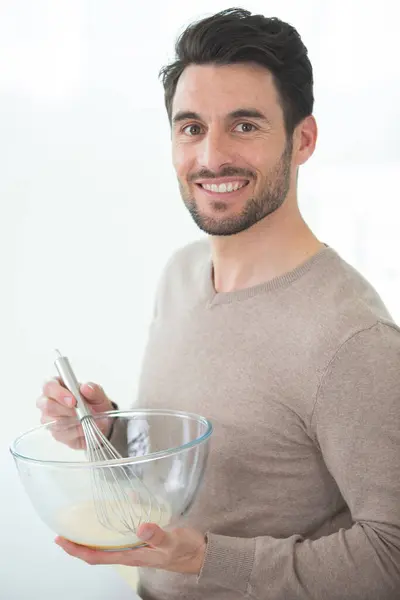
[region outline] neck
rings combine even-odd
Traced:
[[[297,206],[285,202],[280,208],[247,230],[231,236],[211,237],[214,285],[216,292],[229,292],[254,286],[269,281],[294,269],[323,248],[323,244],[318,240],[303,220]]]

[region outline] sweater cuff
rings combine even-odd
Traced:
[[[207,533],[206,536],[207,543],[204,561],[197,581],[202,584],[206,584],[211,583],[246,594],[248,590],[249,582],[253,566],[255,554],[255,538],[239,538]]]

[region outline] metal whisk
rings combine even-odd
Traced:
[[[92,479],[92,493],[97,519],[107,529],[124,535],[135,534],[141,523],[148,521],[159,522],[162,510],[158,501],[135,472],[133,466],[126,465],[98,466],[94,465],[91,469]],[[80,393],[79,385],[68,359],[57,350],[58,357],[55,361],[56,368],[65,386],[77,400],[76,412],[83,430],[86,446],[86,454],[89,462],[93,463],[123,459],[122,455],[118,452],[99,428],[86,402]]]

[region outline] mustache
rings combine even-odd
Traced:
[[[242,169],[228,166],[224,168],[218,173],[215,173],[207,169],[203,169],[197,172],[192,174],[188,177],[188,181],[192,182],[197,179],[205,178],[210,179],[214,179],[226,177],[238,176],[243,177],[249,179],[256,178],[255,174],[251,171],[247,169]]]

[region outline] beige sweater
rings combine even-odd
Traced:
[[[144,600],[387,600],[400,599],[400,333],[374,289],[331,248],[327,248],[290,273],[262,285],[236,292],[216,294],[212,286],[210,249],[205,240],[178,251],[170,261],[161,280],[142,373],[139,406],[181,409],[201,414],[212,420],[215,429],[204,485],[185,522],[209,535],[205,562],[199,577],[142,569],[140,593]]]

